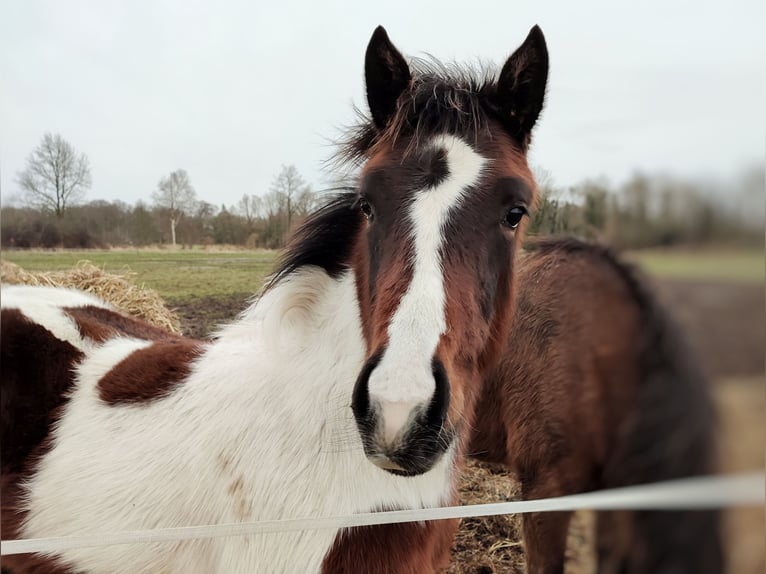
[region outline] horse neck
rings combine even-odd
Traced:
[[[268,350],[289,356],[298,356],[312,353],[341,352],[353,356],[358,354],[360,369],[365,347],[360,318],[359,306],[353,275],[350,271],[334,279],[318,267],[309,266],[297,270],[260,296],[241,315],[237,321],[223,328],[215,337],[218,344],[257,339]]]

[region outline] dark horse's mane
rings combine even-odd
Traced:
[[[357,165],[366,159],[376,147],[383,145],[392,146],[404,136],[413,136],[410,152],[425,138],[446,133],[458,135],[473,142],[487,126],[489,117],[494,117],[497,113],[491,102],[495,87],[494,76],[485,66],[470,67],[442,63],[432,58],[427,60],[414,59],[409,62],[413,76],[408,90],[400,96],[395,113],[384,131],[376,128],[371,117],[358,110],[359,122],[350,128],[338,143],[338,151],[334,158],[336,165],[352,164]],[[295,231],[281,257],[276,270],[263,291],[269,290],[296,270],[305,266],[316,266],[322,268],[332,277],[337,277],[348,268],[352,238],[358,231],[363,220],[360,214],[354,207],[356,197],[355,186],[348,186],[343,192],[331,196],[324,205],[310,215]]]
[[[321,207],[315,211],[297,228],[280,258],[277,268],[266,285],[264,292],[269,290],[296,270],[306,266],[315,266],[324,269],[331,277],[336,278],[348,268],[348,261],[351,255],[352,238],[359,230],[363,217],[355,207],[356,191],[347,191],[333,196]]]

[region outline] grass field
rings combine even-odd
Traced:
[[[155,289],[164,297],[176,301],[187,301],[202,297],[228,296],[235,294],[247,295],[256,293],[276,262],[278,252],[264,251],[242,251],[228,252],[197,250],[92,250],[88,251],[4,251],[1,256],[29,271],[50,271],[72,268],[78,261],[87,260],[111,272],[133,272],[135,283]],[[646,251],[629,253],[628,257],[641,265],[649,274],[662,278],[729,281],[743,283],[762,283],[764,279],[764,253],[760,251]]]
[[[663,278],[705,280],[718,280],[745,283],[764,283],[764,250],[744,250],[662,251],[658,250],[636,251],[627,256],[641,265],[651,274]]]
[[[177,301],[185,301],[203,297],[256,293],[275,264],[278,253],[270,251],[248,251],[226,252],[209,251],[113,250],[91,250],[81,251],[4,251],[1,258],[17,264],[28,271],[52,271],[69,269],[82,260],[87,260],[109,272],[118,273],[132,272],[135,283],[157,290],[163,297]]]

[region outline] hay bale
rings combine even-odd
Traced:
[[[107,272],[88,261],[80,261],[72,270],[49,272],[28,272],[17,265],[7,261],[0,261],[0,283],[11,284],[36,285],[75,288],[98,296],[126,314],[143,319],[152,324],[176,333],[181,334],[179,318],[166,307],[160,296],[155,290],[136,285],[131,278],[135,273],[128,271],[118,274]]]

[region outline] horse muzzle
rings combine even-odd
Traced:
[[[366,455],[371,462],[382,469],[399,476],[416,476],[429,471],[449,448],[454,438],[454,431],[447,425],[447,413],[449,405],[449,383],[444,369],[438,358],[433,361],[434,392],[428,401],[391,401],[369,393],[369,378],[379,362],[379,356],[373,355],[362,370],[355,386],[352,401],[352,408]]]

